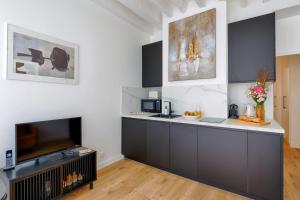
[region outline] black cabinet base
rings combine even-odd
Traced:
[[[90,189],[93,189],[93,183],[97,178],[96,151],[80,156],[78,155],[63,157],[56,156],[59,158],[44,162],[37,165],[25,163],[25,165],[17,166],[15,170],[1,173],[1,178],[5,183],[8,189],[8,200],[41,200],[39,199],[47,200],[58,199],[67,194],[81,187],[89,185]]]
[[[244,196],[256,199],[283,200],[283,135],[275,133],[256,132],[226,128],[209,127],[180,124],[165,122],[155,122],[148,120],[143,120],[123,118],[122,141],[122,152],[125,157],[147,164],[183,177],[187,178]],[[143,151],[143,156],[137,156]]]

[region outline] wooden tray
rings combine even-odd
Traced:
[[[238,119],[235,119],[234,122],[236,124],[246,125],[255,126],[266,126],[271,124],[271,122],[265,122],[267,121],[263,122],[254,122],[246,121]]]

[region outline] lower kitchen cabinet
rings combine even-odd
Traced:
[[[276,200],[283,199],[283,167],[282,142],[283,140],[281,135],[274,135],[266,133],[249,132],[248,137],[248,171],[249,175],[248,182],[249,193],[254,195],[258,198],[263,199]]]
[[[159,168],[168,170],[169,169],[170,161],[169,156],[170,158],[170,127],[169,123],[165,122],[149,121],[147,123],[147,163],[154,166]]]
[[[212,185],[256,199],[275,200],[283,200],[283,135],[263,132],[252,132],[241,130],[225,128],[210,127],[150,120],[144,120],[128,118],[122,118],[122,152],[125,157],[165,170],[167,170],[179,175]]]
[[[247,192],[247,132],[228,129],[215,128],[209,127],[204,127],[198,126],[198,173],[199,181],[231,189],[235,191],[242,192]]]
[[[197,126],[188,125],[182,124],[171,124],[170,127],[170,167],[172,172],[179,175],[196,180],[197,180]]]
[[[124,118],[122,120],[122,153],[125,157],[141,162],[146,162],[146,144],[147,146],[146,139],[146,129],[147,121],[143,120]]]

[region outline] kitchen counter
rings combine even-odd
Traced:
[[[141,119],[148,120],[161,121],[175,123],[179,123],[196,125],[203,126],[217,127],[226,128],[236,129],[252,131],[268,132],[272,133],[283,134],[285,133],[285,130],[274,120],[266,120],[271,122],[271,124],[266,126],[252,126],[248,125],[236,124],[233,119],[227,119],[221,123],[211,123],[203,122],[195,120],[187,120],[182,117],[171,119],[155,117],[150,117],[150,116],[155,114],[123,114],[122,117],[129,118]]]

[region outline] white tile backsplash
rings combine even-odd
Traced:
[[[170,100],[172,103],[172,110],[177,114],[182,114],[186,111],[194,111],[199,105],[205,117],[216,117],[227,118],[228,109],[228,105],[227,84],[221,85],[205,85],[183,86],[171,86],[162,88],[162,98],[166,100]]]
[[[132,112],[140,112],[141,110],[141,99],[147,98],[148,94],[146,89],[142,88],[134,87],[122,87],[122,104],[121,108],[122,108],[121,114],[124,114]]]
[[[159,92],[159,96],[161,97],[161,88],[149,88],[131,87],[122,87],[122,104],[121,109],[122,107],[121,114],[126,114],[132,112],[141,112],[141,100],[144,99],[148,99],[148,95],[150,90],[155,90]]]
[[[161,95],[162,99],[168,100],[172,102],[172,110],[174,110],[176,114],[181,114],[186,110],[192,111],[196,109],[198,104],[206,117],[218,117],[227,118],[228,114],[228,105],[233,103],[239,105],[239,115],[244,114],[245,105],[251,103],[254,105],[253,99],[247,97],[247,90],[255,83],[239,83],[237,84],[229,84],[227,89],[227,85],[205,85],[183,86],[172,86],[160,88],[150,88],[128,87],[122,87],[122,109],[121,114],[126,114],[132,112],[141,112],[141,99],[148,99],[148,92],[151,90],[157,90]],[[266,102],[266,119],[273,119],[273,83],[269,83],[269,89],[268,98]]]
[[[236,83],[234,84],[229,84],[229,89],[228,87],[229,95],[229,104],[237,104],[239,108],[239,115],[243,115],[244,113],[246,104],[251,104],[255,105],[255,103],[252,99],[247,96],[248,89],[253,85],[256,83]],[[265,104],[266,114],[266,118],[269,119],[273,119],[273,83],[269,83],[269,89],[268,98]]]

